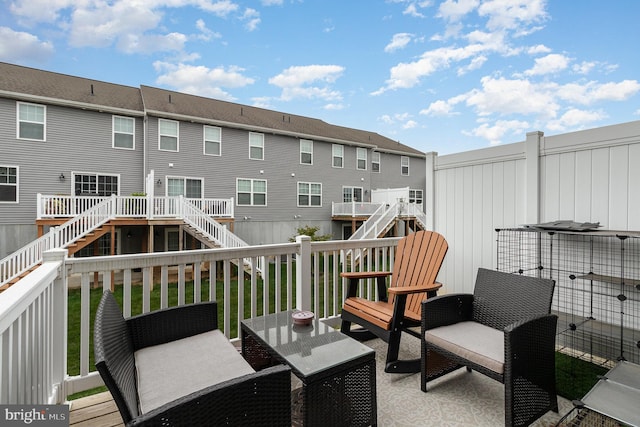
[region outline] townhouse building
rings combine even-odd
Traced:
[[[249,244],[286,242],[299,226],[318,226],[321,232],[339,239],[349,235],[355,222],[337,220],[332,214],[332,203],[368,202],[378,189],[406,189],[410,201],[420,204],[424,194],[426,170],[424,153],[373,132],[333,125],[317,119],[147,86],[132,87],[9,64],[0,62],[0,259],[35,238],[55,222],[42,220],[39,195],[98,196],[148,194],[159,196],[183,196],[190,199],[219,199],[232,201],[232,217],[222,219],[234,233]],[[156,225],[153,239],[142,239],[131,220],[116,227],[118,253],[168,249],[179,228],[170,221]]]

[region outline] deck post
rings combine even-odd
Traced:
[[[310,281],[311,277],[311,238],[308,236],[301,235],[296,237],[296,242],[299,246],[299,250],[296,256],[296,308],[299,310],[311,310],[311,285]]]

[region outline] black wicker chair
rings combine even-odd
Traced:
[[[94,344],[96,367],[112,395],[126,426],[148,425],[179,426],[251,425],[264,426],[291,426],[291,383],[290,368],[285,365],[279,365],[222,382],[178,398],[144,414],[140,411],[134,352],[140,349],[190,337],[217,329],[217,304],[213,302],[201,303],[165,309],[125,319],[113,295],[107,290],[103,295],[96,314]]]
[[[503,383],[505,387],[505,426],[527,426],[549,410],[559,412],[555,384],[555,341],[557,316],[550,313],[555,281],[483,269],[479,269],[476,280],[474,294],[450,294],[431,298],[423,302],[422,315],[422,345],[421,388],[425,393],[429,381],[465,366],[469,371],[475,370]]]

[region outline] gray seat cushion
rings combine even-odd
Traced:
[[[504,374],[504,332],[475,322],[468,321],[432,329],[425,332],[425,340],[446,350],[472,362],[487,368],[497,373]]]
[[[160,345],[145,348],[135,352],[135,360],[137,376],[137,384],[140,410],[143,414],[178,398],[221,382],[255,372],[219,329]]]

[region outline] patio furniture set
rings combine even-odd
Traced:
[[[443,237],[434,232],[416,232],[399,241],[390,288],[383,287],[386,274],[343,273],[350,283],[340,332],[317,318],[306,325],[292,319],[293,311],[280,312],[241,321],[241,355],[218,329],[216,301],[165,309],[125,319],[112,294],[105,291],[96,315],[94,346],[96,366],[115,401],[126,425],[174,425],[377,426],[375,351],[358,341],[377,336],[389,343],[385,372],[421,372],[421,388],[426,392],[429,381],[462,367],[482,373],[505,384],[505,425],[526,426],[550,410],[558,411],[555,384],[554,346],[556,318],[550,311],[554,281],[479,269],[473,295],[454,294],[435,296],[440,285],[434,282],[448,247]],[[416,361],[397,360],[401,333],[409,330],[422,341],[422,358]],[[370,304],[355,295],[358,279],[377,277],[381,301]],[[292,391],[292,373],[301,387]],[[351,323],[366,327],[369,333],[359,332]]]

